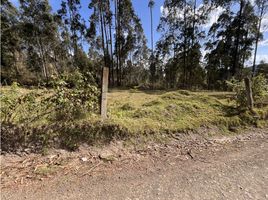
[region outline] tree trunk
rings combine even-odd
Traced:
[[[187,46],[186,48],[187,44],[186,31],[187,25],[186,16],[186,12],[184,9],[184,39],[183,54],[183,80],[184,78],[183,83],[183,87],[186,87],[187,78],[186,65],[187,65],[186,62],[186,56]],[[186,7],[186,0],[184,0],[185,7],[184,5],[185,9]]]
[[[44,52],[42,41],[39,37],[39,41],[38,39],[40,48],[42,59],[43,72],[46,80],[46,83],[48,83],[48,71],[46,65],[46,61],[45,57]]]
[[[112,21],[110,21],[109,24],[109,28],[110,44],[110,50],[111,54],[110,52],[111,58],[111,64],[110,62],[111,73],[112,85],[114,85],[114,67],[113,52],[113,45],[112,30]],[[110,0],[109,2],[109,10],[110,8]]]
[[[119,76],[120,78],[119,65],[119,44],[118,46],[119,41],[119,37],[118,35],[119,31],[118,22],[119,22],[118,15],[118,0],[116,0],[114,1],[115,7],[115,22],[116,38],[115,44],[116,60],[116,72],[117,82],[117,86],[121,85],[120,84],[120,80]]]
[[[122,59],[121,55],[122,57],[121,50],[121,19],[122,11],[121,4],[121,0],[118,0],[118,14],[117,19],[118,17],[118,24],[117,22],[118,28],[118,53],[119,69],[119,86],[121,86],[122,82]]]
[[[150,11],[151,21],[151,41],[152,55],[153,57],[154,51],[154,45],[153,41],[154,43],[153,34],[153,20],[152,7],[150,7]]]
[[[265,1],[263,0],[262,5],[261,3],[260,14],[258,23],[258,27],[256,39],[255,43],[254,58],[252,70],[252,76],[255,76],[256,68],[256,58],[258,46],[259,39],[260,35],[260,31],[261,27],[262,19],[264,12],[264,7],[265,7],[264,3]]]
[[[242,18],[242,14],[244,6],[244,0],[240,0],[239,19],[238,17],[239,20],[238,27],[237,31],[236,29],[236,34],[235,49],[232,69],[231,72],[232,76],[233,76],[237,73],[237,69],[239,66],[239,49],[240,37],[240,33],[242,24],[241,23],[242,19],[240,18]]]

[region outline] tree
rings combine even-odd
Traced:
[[[54,20],[48,0],[41,0],[43,1],[35,0],[20,0],[21,24],[21,33],[24,40],[24,47],[27,52],[27,65],[33,69],[39,66],[42,66],[42,70],[43,76],[47,82],[50,74],[51,69],[49,69],[49,65],[54,58],[50,55],[53,51],[54,46],[57,40],[57,24]]]
[[[268,63],[266,63],[263,61],[262,60],[258,66],[257,64],[257,70],[256,68],[257,75],[262,74],[264,75],[267,80],[268,80]]]
[[[109,0],[103,1],[97,0],[93,0],[89,5],[89,9],[93,9],[93,13],[90,17],[91,23],[90,21],[90,26],[88,31],[88,35],[87,35],[91,45],[93,47],[97,44],[98,44],[97,40],[101,40],[102,55],[103,57],[104,63],[104,67],[107,67],[112,72],[111,75],[112,75],[109,83],[114,82],[113,69],[113,49],[111,29],[112,27],[112,13],[110,9],[110,2]],[[97,29],[99,26],[100,32],[98,37],[97,33],[98,33]]]
[[[82,19],[79,11],[81,7],[80,2],[80,0],[62,0],[61,7],[62,8],[58,10],[58,15],[61,19],[66,27],[65,32],[70,32],[71,48],[72,54],[75,55],[79,45],[80,46],[81,46],[81,42],[84,36],[86,27],[85,28],[85,23],[83,19]]]
[[[216,80],[225,80],[231,77],[235,76],[241,79],[242,74],[242,70],[244,66],[245,61],[249,59],[251,54],[252,48],[253,43],[255,39],[256,23],[257,18],[256,17],[252,6],[249,1],[241,0],[237,1],[229,1],[225,4],[220,4],[224,6],[224,10],[219,17],[216,23],[214,23],[210,29],[209,34],[209,39],[206,45],[206,49],[208,52],[206,55],[207,66],[208,84],[209,88],[213,88],[217,82]],[[233,8],[235,3],[238,3],[238,10]]]
[[[128,61],[135,62],[139,62],[143,60],[147,57],[148,49],[146,45],[146,40],[140,20],[135,13],[131,0],[118,0],[116,7],[117,8],[116,19],[115,18],[117,30],[115,42],[117,50],[116,56],[117,58],[117,65],[119,65],[119,73],[117,78],[119,79],[119,86],[123,83],[124,72],[124,67],[126,67]]]
[[[124,1],[118,0],[114,1],[114,15],[112,12],[112,8],[111,1],[107,0],[103,1],[95,0],[89,4],[89,8],[93,10],[92,14],[90,18],[91,23],[88,32],[88,38],[92,47],[97,47],[100,40],[102,52],[98,51],[98,54],[103,57],[104,65],[110,69],[110,83],[114,83],[116,78],[117,85],[128,84],[128,80],[123,76],[132,72],[127,70],[130,66],[134,67],[139,63],[143,62],[147,55],[148,49],[146,45],[146,41],[140,20],[135,13],[131,1],[128,0]],[[115,34],[112,36],[112,27],[115,27]],[[114,65],[116,67],[115,74],[114,71]]]
[[[256,33],[255,47],[254,52],[254,58],[253,62],[252,75],[254,76],[256,69],[256,58],[258,46],[258,43],[261,38],[261,27],[263,18],[268,9],[268,1],[266,0],[256,0],[255,3],[257,7],[257,12],[258,20],[257,24],[258,22],[257,28],[258,26]]]
[[[153,13],[152,13],[154,5],[155,4],[154,0],[149,0],[149,2],[148,6],[150,9],[150,13],[151,27],[151,43],[152,55],[154,51],[154,45],[153,30]]]
[[[19,76],[18,62],[18,54],[20,50],[20,41],[21,39],[18,31],[19,17],[19,13],[17,9],[7,0],[2,0],[1,3],[1,66],[2,70],[1,71],[1,75],[2,81],[10,84],[13,80],[13,78]]]
[[[178,1],[172,0],[166,0],[164,3],[164,8],[158,29],[162,34],[161,42],[159,42],[158,48],[164,48],[161,51],[168,56],[167,58],[169,61],[167,67],[169,68],[164,71],[172,76],[165,76],[171,78],[166,80],[171,84],[167,84],[171,87],[185,87],[190,88],[201,83],[198,78],[194,75],[200,74],[204,75],[203,70],[200,64],[201,54],[201,46],[199,41],[204,38],[204,32],[199,28],[205,21],[206,17],[205,6],[201,6],[197,9],[196,5],[196,1],[192,2],[193,1],[182,0]],[[199,81],[191,81],[193,80],[197,80]]]
[[[155,81],[156,71],[156,69],[154,55],[154,48],[153,31],[153,15],[152,11],[155,3],[154,0],[149,0],[149,2],[148,7],[150,8],[150,12],[151,28],[151,54],[150,61],[151,61],[150,65],[150,69],[151,81],[154,86]]]

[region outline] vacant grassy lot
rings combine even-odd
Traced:
[[[267,119],[268,107],[256,108],[258,116],[252,116],[249,112],[237,109],[234,99],[234,94],[230,92],[192,92],[183,90],[164,92],[166,91],[149,91],[147,92],[131,90],[125,91],[114,90],[109,93],[109,119],[112,123],[116,123],[132,132],[164,132],[182,132],[186,130],[194,130],[202,126],[207,126],[216,125],[224,129],[226,129],[250,125],[265,125],[265,119]]]
[[[110,90],[108,97],[108,119],[102,122],[98,114],[92,114],[84,115],[78,119],[65,122],[64,118],[52,121],[47,118],[41,118],[36,121],[30,123],[6,125],[1,127],[3,133],[1,137],[3,143],[6,150],[19,148],[23,144],[26,146],[34,146],[39,145],[39,149],[49,146],[58,146],[73,149],[77,148],[80,143],[84,142],[92,144],[106,143],[114,139],[122,139],[142,137],[146,138],[161,139],[164,134],[165,136],[190,131],[195,131],[200,127],[217,127],[220,133],[228,133],[250,126],[256,126],[260,127],[268,125],[268,105],[265,105],[260,108],[256,108],[256,115],[252,115],[249,111],[237,109],[233,93],[229,92],[210,92],[206,91],[198,92],[193,92],[184,90],[168,91],[149,91],[127,90]],[[28,89],[20,89],[21,95],[26,94],[32,91]],[[9,88],[3,87],[0,92],[3,94],[9,90]],[[22,109],[18,115],[25,115],[26,111]],[[35,110],[40,108],[31,108]]]

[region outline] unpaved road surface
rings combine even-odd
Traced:
[[[196,150],[188,151],[184,156],[176,155],[175,149],[171,155],[162,154],[152,159],[153,155],[145,157],[142,161],[133,162],[129,164],[115,165],[112,171],[106,170],[92,176],[78,176],[73,174],[69,174],[65,176],[57,176],[48,180],[36,182],[26,186],[21,185],[2,189],[1,194],[3,200],[17,200],[26,199],[37,200],[41,199],[48,200],[76,200],[83,199],[87,200],[96,199],[113,199],[117,200],[138,199],[176,199],[180,200],[189,199],[203,200],[207,199],[216,200],[244,200],[263,200],[268,199],[268,133],[266,129],[262,133],[255,137],[253,132],[249,137],[245,136],[245,138],[226,143],[219,140],[217,144],[213,143],[213,145]]]

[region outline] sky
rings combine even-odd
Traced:
[[[151,32],[150,27],[150,14],[148,6],[148,1],[150,0],[132,0],[133,5],[136,13],[139,17],[141,20],[144,31],[148,41],[148,47],[151,48],[151,43],[150,36]],[[264,36],[263,41],[259,42],[259,46],[257,56],[257,63],[258,63],[262,60],[268,62],[268,13],[263,20],[263,24],[267,26],[263,32]],[[154,43],[156,43],[159,39],[161,35],[161,34],[156,31],[158,24],[159,24],[163,9],[164,0],[155,0],[154,10],[153,11]],[[87,21],[88,21],[90,14],[91,16],[91,12],[88,8],[88,5],[90,1],[91,0],[80,0],[82,5],[81,14],[83,18]],[[212,23],[216,21],[222,10],[223,9],[218,9],[213,11],[213,12],[208,20],[207,24],[203,27],[207,30],[209,30],[209,28],[212,24]],[[49,0],[53,10],[55,12],[60,8],[61,0]],[[18,0],[10,0],[15,4],[13,5],[18,5]],[[253,58],[251,58],[247,64],[251,66]],[[197,1],[200,2],[200,0]]]

